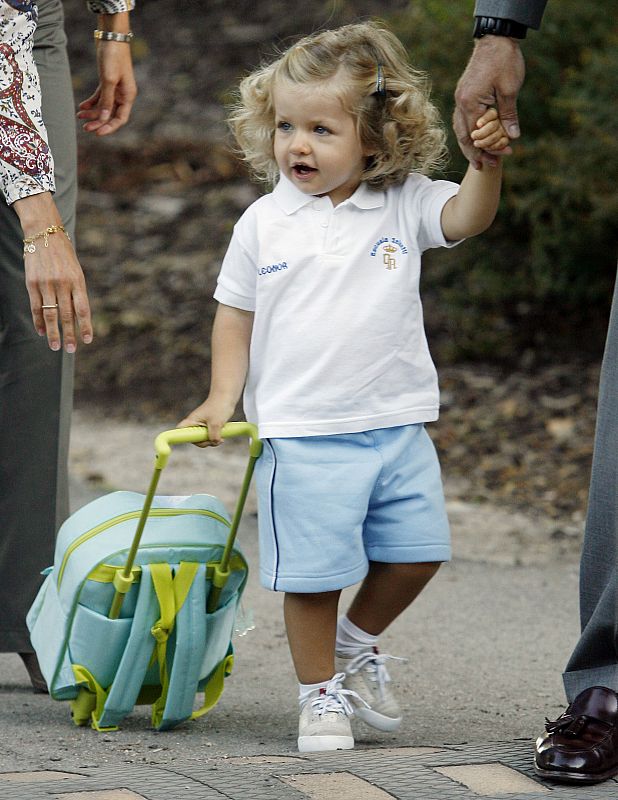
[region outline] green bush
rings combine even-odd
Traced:
[[[513,156],[505,158],[504,192],[499,214],[490,231],[451,251],[438,251],[427,258],[423,278],[428,328],[444,361],[463,357],[511,359],[526,351],[554,358],[565,348],[600,350],[616,271],[616,243],[618,200],[618,136],[615,99],[618,77],[617,1],[550,0],[539,32],[530,31],[523,47],[528,71],[518,103],[522,133]],[[471,51],[472,1],[424,0],[387,21],[406,44],[412,63],[430,72],[435,100],[449,125],[453,107],[453,89]],[[458,180],[467,165],[450,133],[452,162],[444,177]]]

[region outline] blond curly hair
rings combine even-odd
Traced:
[[[229,121],[241,155],[257,178],[274,185],[280,175],[274,156],[275,110],[273,100],[273,86],[282,79],[298,84],[332,81],[337,76],[343,107],[355,117],[360,144],[373,155],[368,157],[362,180],[377,189],[403,183],[410,172],[428,173],[444,164],[447,157],[445,131],[438,111],[431,101],[429,80],[425,72],[410,67],[405,49],[396,36],[376,22],[365,22],[323,31],[304,37],[273,61],[245,77],[240,84],[237,103],[232,107]],[[383,91],[376,91],[381,76]]]

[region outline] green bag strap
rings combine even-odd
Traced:
[[[161,618],[151,627],[151,632],[156,641],[155,650],[159,668],[160,681],[162,689],[160,695],[153,705],[152,710],[152,725],[158,727],[163,717],[169,686],[169,672],[167,662],[167,645],[169,637],[173,630],[176,616],[186,599],[199,567],[198,563],[181,562],[174,578],[171,567],[168,563],[151,564],[150,567],[153,583],[161,611]]]
[[[232,671],[234,660],[233,654],[229,654],[223,659],[215,669],[204,688],[204,702],[202,706],[191,715],[191,719],[196,719],[204,715],[214,707],[218,701],[224,689],[224,680]]]
[[[96,680],[86,667],[74,664],[72,667],[77,683],[81,684],[80,691],[76,699],[71,702],[73,718],[76,725],[84,725],[87,716],[90,716],[91,725],[93,729],[100,731],[112,731],[117,730],[117,726],[105,727],[100,727],[98,723],[104,708],[108,693]]]

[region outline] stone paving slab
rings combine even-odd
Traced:
[[[90,768],[75,772],[44,771],[0,773],[0,800],[169,800],[175,796],[187,800],[340,800],[471,800],[488,797],[503,800],[596,800],[618,796],[618,783],[615,779],[593,786],[552,784],[540,781],[534,776],[529,740],[477,745],[454,744],[442,747],[376,748],[318,754],[279,754],[271,756],[217,757],[149,767],[125,764],[116,767]]]
[[[144,800],[144,796],[125,789],[117,789],[110,791],[105,790],[101,791],[73,792],[56,795],[57,800]]]

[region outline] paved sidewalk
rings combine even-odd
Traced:
[[[281,597],[258,587],[254,569],[245,596],[245,606],[253,611],[257,629],[235,640],[237,663],[219,705],[205,718],[160,735],[149,728],[149,709],[140,706],[117,733],[98,733],[72,725],[67,705],[30,692],[25,671],[15,655],[0,654],[0,800],[167,800],[199,798],[203,800],[358,800],[480,798],[577,800],[616,797],[618,782],[610,781],[591,787],[553,785],[537,781],[532,772],[532,741],[541,729],[544,716],[557,717],[564,704],[559,672],[577,635],[577,566],[571,561],[523,567],[457,558],[442,570],[415,604],[384,637],[383,650],[409,658],[408,663],[393,670],[407,715],[399,733],[378,735],[361,725],[355,732],[357,744],[355,751],[300,756],[296,750],[296,688],[281,618]],[[250,564],[257,564],[255,518],[248,516],[239,535]],[[87,501],[88,493],[78,485],[74,505]],[[543,612],[551,606],[551,627],[546,624]]]
[[[126,765],[85,767],[71,772],[55,770],[9,772],[0,774],[0,800],[169,800],[177,798],[201,800],[328,800],[435,800],[480,798],[502,798],[506,800],[578,800],[616,797],[618,783],[613,780],[591,787],[542,784],[535,779],[531,768],[529,743],[515,742],[465,747],[416,748],[412,747],[363,749],[332,754],[205,758],[195,761],[178,760],[168,766]]]

